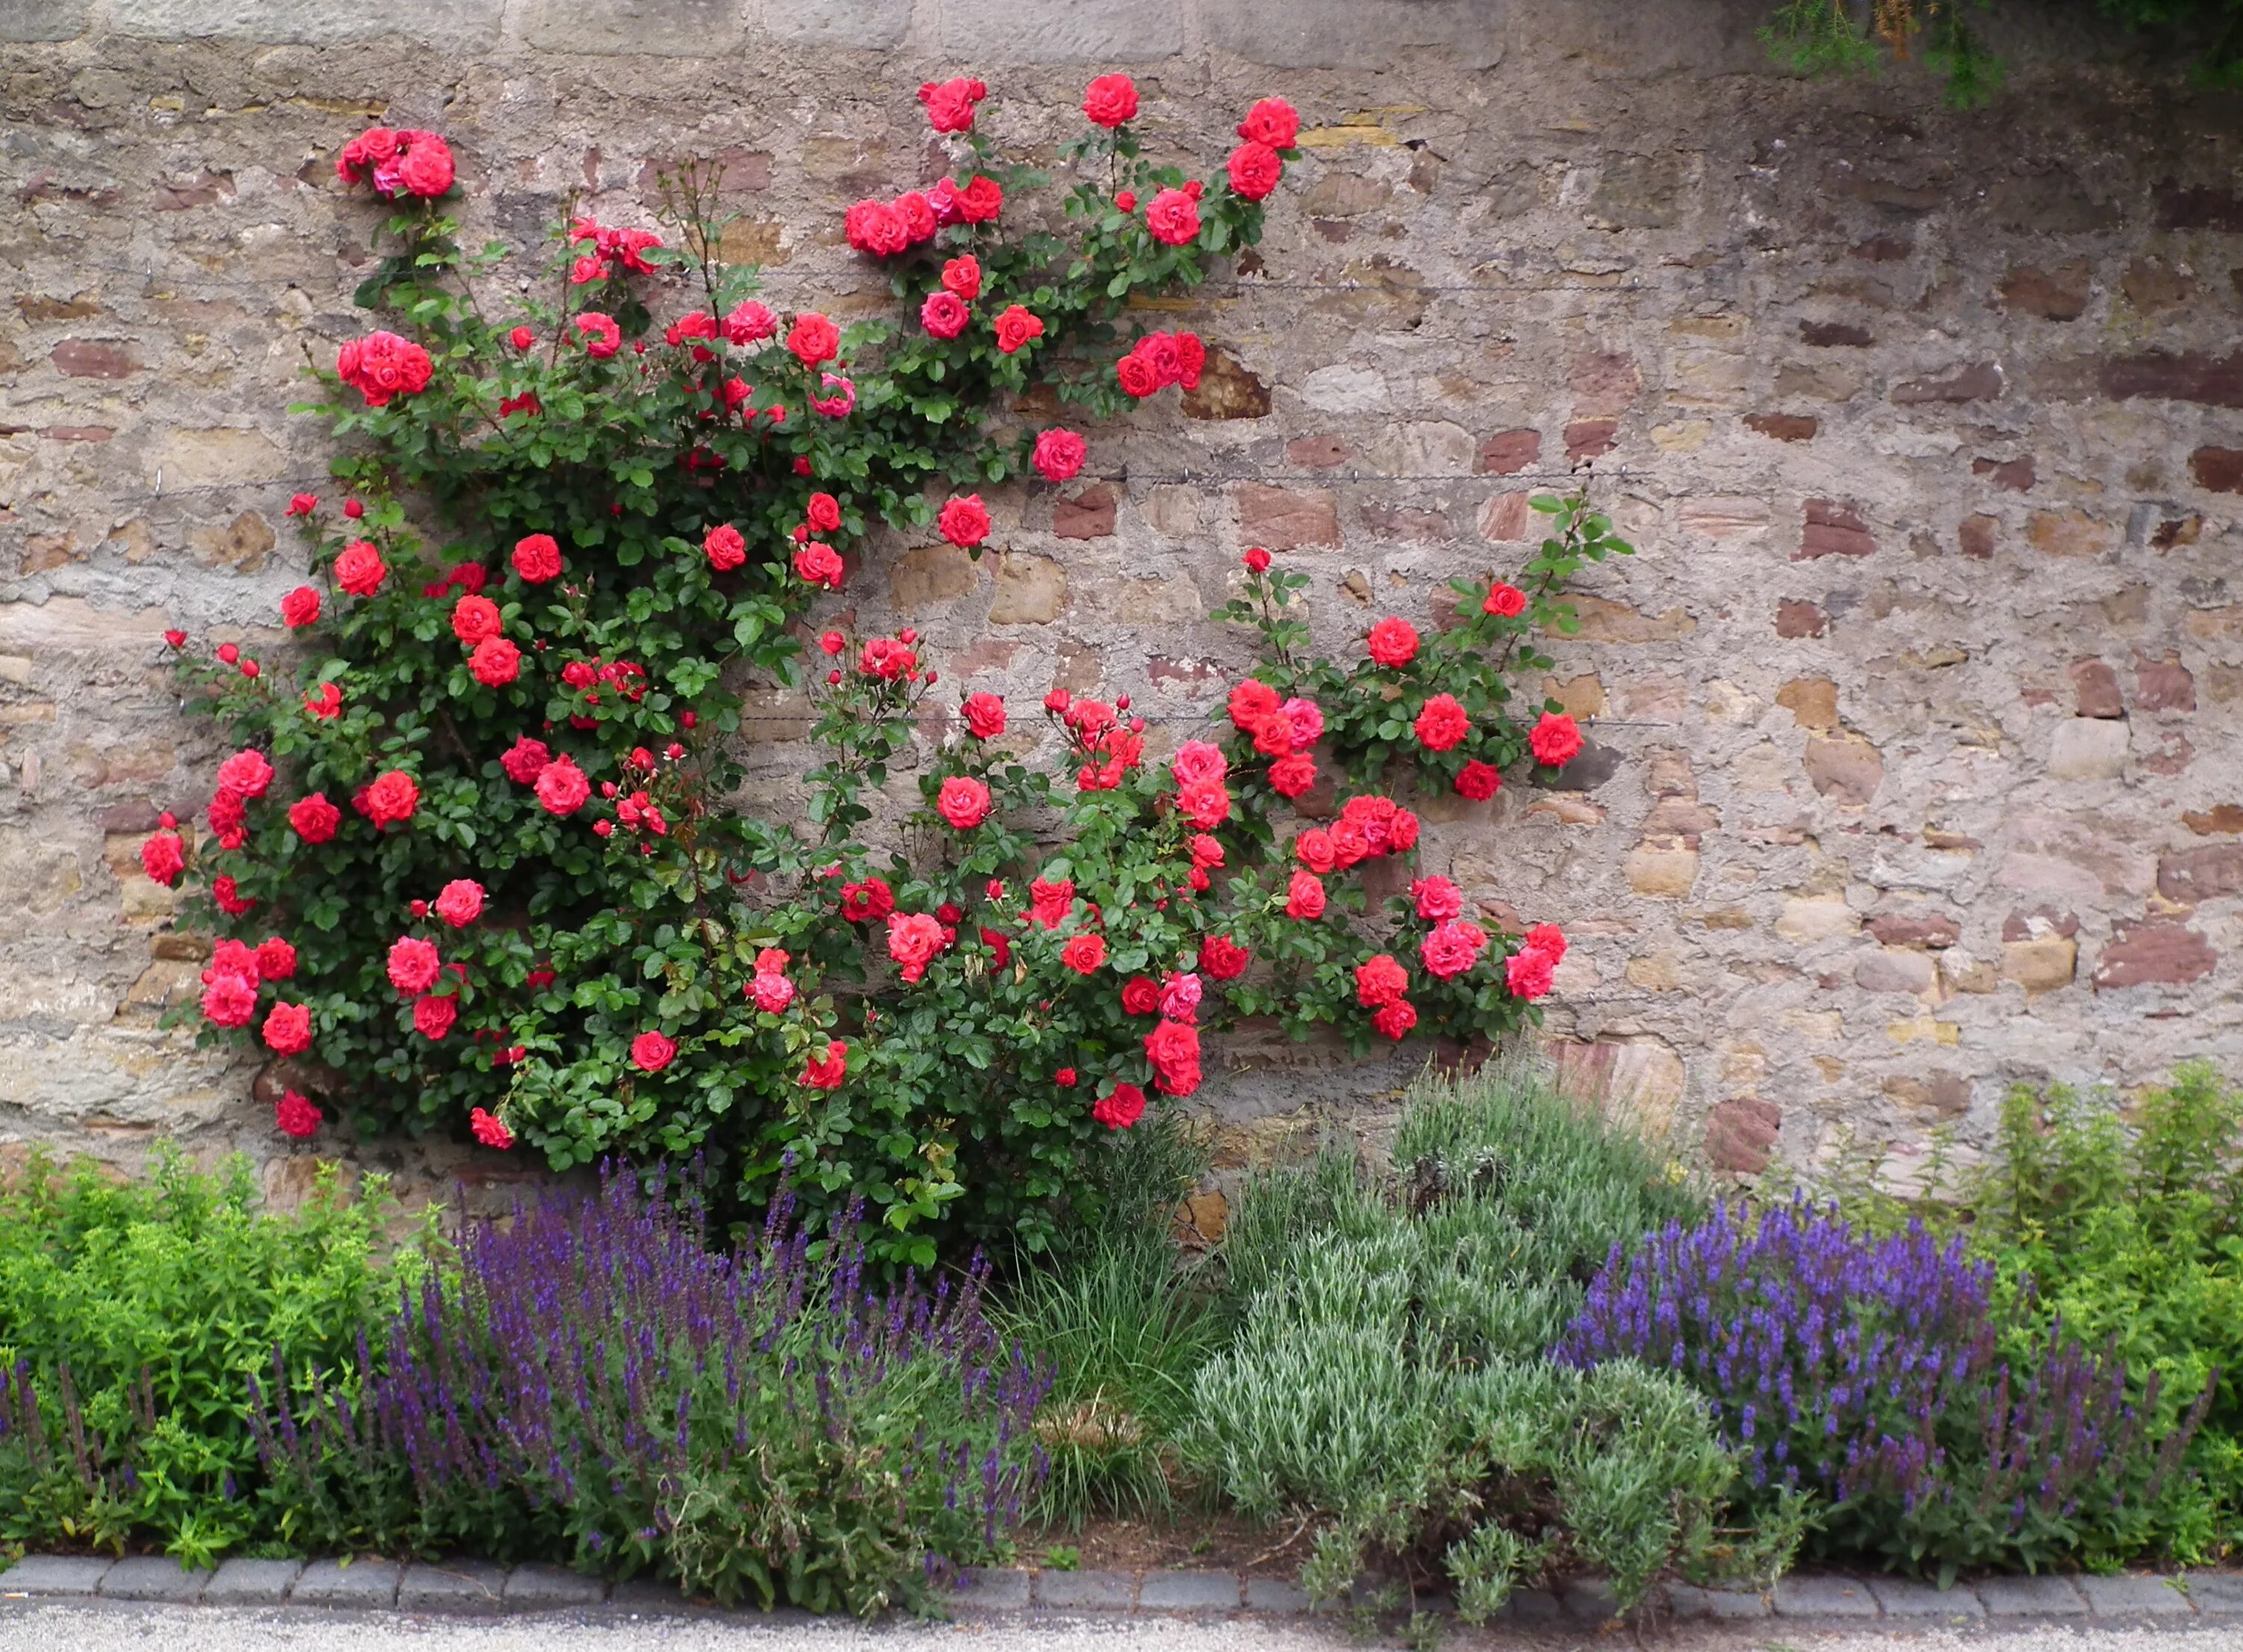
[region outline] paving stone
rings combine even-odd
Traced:
[[[20,1594],[50,1596],[89,1596],[97,1593],[101,1581],[114,1562],[107,1558],[35,1555],[29,1555],[0,1575],[0,1594]]]
[[[787,0],[787,4],[765,7],[762,28],[773,37],[798,43],[879,50],[899,45],[910,26],[912,0]]]
[[[642,1576],[615,1584],[608,1593],[606,1603],[611,1610],[641,1615],[689,1615],[699,1609],[674,1583]],[[505,1602],[509,1610],[557,1609],[526,1604],[515,1596],[511,1577]],[[571,1579],[578,1575],[566,1574]]]
[[[2185,1581],[2191,1601],[2205,1617],[2243,1617],[2243,1573],[2199,1571],[2185,1574]]]
[[[736,0],[610,0],[603,5],[585,5],[579,0],[532,0],[521,25],[522,38],[536,50],[588,55],[695,57],[737,50],[741,40],[740,9]]]
[[[1969,1587],[1957,1587],[1943,1589],[1920,1580],[1880,1577],[1871,1580],[1871,1589],[1886,1615],[1896,1618],[1935,1619],[1982,1619],[1987,1615],[1984,1605]]]
[[[290,1593],[291,1605],[361,1609],[387,1609],[394,1607],[401,1569],[396,1562],[361,1558],[347,1564],[332,1559],[309,1562]]]
[[[1796,1618],[1873,1618],[1878,1615],[1877,1602],[1866,1584],[1859,1580],[1830,1575],[1795,1575],[1779,1579],[1772,1600],[1776,1615]]]
[[[561,1610],[597,1605],[607,1596],[603,1581],[558,1566],[526,1565],[515,1568],[507,1579],[503,1598],[504,1608],[511,1611]],[[677,1591],[666,1585],[658,1585],[675,1606],[682,1608],[686,1603]]]
[[[226,38],[268,44],[333,45],[398,35],[460,48],[493,45],[498,35],[502,0],[392,0],[374,8],[337,4],[332,0],[110,0],[111,25],[121,33],[172,39]]]
[[[1603,1624],[1620,1615],[1620,1602],[1609,1581],[1600,1579],[1578,1579],[1567,1581],[1560,1595],[1561,1607],[1566,1615],[1578,1622],[1593,1624]]]
[[[200,1600],[212,1574],[209,1569],[184,1570],[177,1560],[164,1556],[142,1556],[120,1559],[104,1575],[98,1592],[104,1598],[191,1605]]]
[[[1126,1611],[1129,1608],[1135,1595],[1136,1578],[1131,1574],[1095,1570],[1057,1571],[1046,1569],[1035,1575],[1034,1600],[1040,1607]]]
[[[1755,1591],[1704,1588],[1678,1583],[1668,1589],[1669,1606],[1678,1622],[1705,1621],[1751,1621],[1771,1615],[1773,1608],[1767,1595]]]
[[[1176,0],[1100,0],[1096,5],[1082,5],[1075,0],[943,0],[940,28],[943,44],[951,56],[976,62],[1082,64],[1108,66],[1153,62],[1181,52],[1184,44],[1182,10]]]
[[[970,1570],[962,1575],[953,1602],[960,1609],[987,1611],[1014,1611],[1027,1608],[1033,1599],[1033,1574],[1025,1569],[995,1568]]]
[[[211,1606],[239,1607],[280,1605],[287,1599],[290,1589],[305,1568],[301,1561],[234,1558],[222,1561],[204,1591],[201,1603]]]
[[[1977,1590],[1992,1617],[2044,1617],[2086,1615],[2088,1609],[2086,1602],[2069,1580],[2054,1575],[1993,1577],[1979,1582]]]
[[[453,1561],[438,1563],[414,1562],[405,1569],[399,1587],[397,1606],[401,1610],[463,1614],[495,1613],[502,1609],[507,1568],[486,1561]]]
[[[1505,46],[1500,10],[1475,0],[1202,0],[1200,19],[1209,44],[1260,64],[1294,68],[1377,69],[1395,66],[1400,53],[1412,48],[1445,47],[1441,59],[1480,70],[1501,59]]]
[[[1180,1611],[1236,1610],[1241,1606],[1243,1593],[1236,1574],[1212,1571],[1155,1571],[1147,1572],[1141,1583],[1138,1599],[1140,1609]]]
[[[2098,1617],[2125,1618],[2192,1615],[2189,1596],[2165,1576],[2148,1574],[2127,1574],[2111,1576],[2084,1575],[2074,1581],[2093,1614]]]
[[[1276,1613],[1305,1613],[1312,1608],[1308,1595],[1293,1581],[1282,1578],[1249,1576],[1245,1581],[1245,1599],[1248,1608],[1255,1611]]]
[[[90,0],[9,0],[0,7],[0,41],[25,43],[72,39],[83,32],[85,26]]]

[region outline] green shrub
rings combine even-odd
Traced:
[[[364,1324],[391,1298],[391,1271],[382,1259],[385,1185],[373,1177],[355,1197],[341,1191],[333,1166],[322,1166],[313,1194],[299,1212],[283,1217],[259,1211],[251,1166],[238,1158],[208,1175],[163,1148],[149,1183],[118,1185],[84,1165],[64,1175],[36,1159],[17,1188],[0,1193],[0,1539],[37,1545],[121,1550],[129,1541],[152,1541],[191,1564],[277,1536],[248,1423],[250,1381],[282,1369],[300,1384],[349,1362]]]
[[[1236,1337],[1199,1373],[1187,1442],[1192,1457],[1245,1514],[1269,1520],[1290,1513],[1323,1522],[1303,1581],[1321,1599],[1343,1592],[1371,1555],[1445,1568],[1466,1614],[1485,1617],[1522,1578],[1573,1568],[1604,1571],[1631,1605],[1662,1573],[1722,1574],[1767,1570],[1795,1541],[1796,1509],[1788,1504],[1749,1545],[1733,1544],[1719,1524],[1738,1467],[1701,1402],[1677,1380],[1632,1366],[1575,1374],[1544,1361],[1600,1264],[1657,1226],[1700,1216],[1704,1201],[1644,1140],[1556,1095],[1541,1074],[1513,1063],[1459,1083],[1423,1079],[1408,1096],[1388,1177],[1365,1178],[1348,1154],[1329,1150],[1309,1166],[1261,1175],[1246,1190],[1224,1246]]]

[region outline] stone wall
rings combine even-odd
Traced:
[[[1563,919],[1576,937],[1550,1020],[1569,1072],[1676,1119],[1731,1170],[1825,1152],[1840,1125],[1912,1153],[1942,1120],[1978,1126],[2018,1078],[2143,1083],[2192,1054],[2242,1063],[2243,592],[2230,588],[2243,473],[2243,191],[2237,104],[2110,66],[2107,40],[2014,41],[2011,88],[1987,111],[1952,113],[1923,77],[1818,84],[1772,73],[1752,38],[1753,7],[1704,0],[8,0],[1,6],[0,883],[0,1136],[127,1155],[158,1131],[277,1154],[250,1071],[157,1029],[159,1006],[191,988],[199,950],[132,862],[156,807],[208,795],[211,743],[178,713],[157,641],[165,625],[235,636],[300,577],[280,508],[324,473],[317,429],[284,413],[302,361],[348,333],[370,209],[336,192],[331,156],[369,119],[443,129],[463,157],[473,230],[527,239],[570,193],[627,222],[663,161],[721,151],[744,213],[733,252],[763,260],[777,298],[846,312],[886,300],[839,241],[839,207],[934,164],[913,91],[929,74],[976,71],[997,90],[984,119],[1005,141],[1047,150],[1074,133],[1081,80],[1109,66],[1139,75],[1151,144],[1212,167],[1248,100],[1282,91],[1310,119],[1259,257],[1188,306],[1220,354],[1206,387],[1095,432],[1091,471],[1066,496],[1001,497],[994,558],[889,544],[852,585],[866,624],[906,614],[933,638],[946,680],[1035,697],[1053,682],[1129,693],[1156,719],[1196,709],[1243,659],[1240,639],[1205,622],[1244,544],[1265,544],[1316,574],[1316,623],[1335,648],[1387,611],[1423,621],[1444,581],[1517,564],[1530,494],[1594,455],[1598,490],[1642,554],[1592,575],[1553,690],[1592,723],[1594,745],[1564,784],[1443,811],[1425,854],[1492,910]],[[1314,1061],[1229,1087],[1234,1115],[1343,1101],[1379,1083]]]

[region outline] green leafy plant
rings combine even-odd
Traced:
[[[353,1360],[362,1327],[394,1289],[383,1230],[389,1212],[380,1177],[349,1195],[328,1165],[300,1212],[283,1216],[259,1210],[252,1168],[239,1158],[207,1175],[165,1148],[147,1184],[118,1185],[89,1165],[64,1174],[36,1158],[17,1185],[0,1193],[0,1534],[13,1542],[120,1552],[128,1542],[155,1541],[191,1566],[286,1535],[266,1500],[250,1424],[250,1383],[259,1376],[306,1392]]]
[[[1573,1373],[1543,1360],[1600,1261],[1656,1226],[1702,1210],[1699,1194],[1642,1140],[1559,1097],[1540,1073],[1516,1062],[1454,1084],[1429,1078],[1412,1089],[1396,1136],[1391,1179],[1366,1181],[1350,1156],[1329,1152],[1307,1168],[1263,1174],[1247,1188],[1223,1248],[1237,1317],[1236,1340],[1199,1373],[1189,1440],[1191,1454],[1243,1513],[1270,1520],[1291,1513],[1320,1527],[1302,1576],[1312,1595],[1336,1599],[1377,1555],[1447,1577],[1475,1619],[1499,1610],[1516,1583],[1556,1570],[1600,1569],[1631,1606],[1664,1573],[1760,1573],[1779,1564],[1798,1536],[1797,1510],[1787,1506],[1748,1537],[1721,1524],[1739,1464],[1686,1384],[1637,1367]]]

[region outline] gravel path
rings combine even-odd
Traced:
[[[1074,1619],[1020,1615],[946,1624],[905,1623],[875,1628],[829,1621],[632,1617],[626,1614],[475,1622],[428,1617],[86,1604],[10,1603],[0,1609],[0,1652],[1336,1652],[1355,1646],[1340,1627],[1248,1619]],[[1768,1622],[1748,1629],[1691,1628],[1638,1642],[1624,1631],[1581,1631],[1531,1637],[1519,1634],[1454,1632],[1444,1644],[1456,1652],[1566,1652],[1569,1649],[1667,1646],[1678,1652],[2243,1652],[2243,1624],[2199,1624],[2165,1630],[2024,1627],[1992,1632],[1893,1628],[1842,1633]]]

